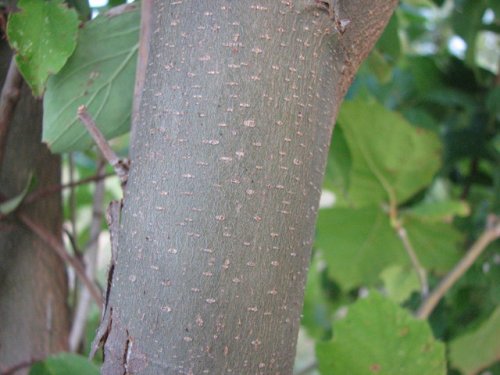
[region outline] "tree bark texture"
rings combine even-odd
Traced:
[[[315,0],[205,1],[173,1],[153,0],[151,30],[146,77],[132,143],[133,159],[123,208],[118,251],[110,293],[111,329],[104,347],[105,359],[102,374],[291,374],[319,198],[332,130],[339,105],[360,63],[368,53],[388,21],[396,2],[384,0],[352,0],[339,2],[340,18],[351,21],[345,33],[337,32],[335,23]]]
[[[67,349],[67,339],[69,324],[67,304],[67,283],[64,263],[36,236],[13,217],[0,221],[0,365],[2,369],[33,359],[42,359],[49,354]],[[33,98],[29,88],[23,84],[19,101],[11,122],[5,155],[0,172],[0,191],[5,197],[12,198],[20,194],[32,175],[40,188],[60,183],[60,159],[50,154],[45,145],[41,144],[42,102]],[[24,207],[23,213],[42,226],[53,235],[61,237],[62,220],[62,211],[59,193]],[[0,82],[2,85],[10,60],[10,51],[7,44],[4,40],[0,45]],[[16,374],[26,374],[28,369],[17,371]]]

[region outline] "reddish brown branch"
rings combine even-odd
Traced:
[[[52,194],[57,193],[65,189],[70,188],[76,187],[82,185],[92,182],[97,182],[104,179],[115,175],[112,173],[108,173],[106,174],[98,174],[76,181],[71,182],[66,184],[62,184],[52,185],[42,189],[37,190],[30,194],[24,199],[23,204],[29,204],[46,197]]]
[[[439,284],[432,292],[422,303],[416,314],[417,317],[421,319],[427,319],[430,315],[441,299],[446,293],[455,283],[472,265],[479,256],[489,244],[500,237],[500,218],[492,215],[489,219],[488,227],[474,243],[469,249],[463,258],[459,262],[442,280]]]
[[[53,249],[58,256],[67,264],[68,264],[74,269],[76,274],[87,288],[98,306],[103,306],[103,301],[102,296],[100,291],[96,284],[87,277],[84,267],[78,260],[68,254],[66,250],[56,237],[55,237],[45,229],[37,224],[29,217],[23,213],[19,213],[18,218],[35,234],[44,242]]]
[[[128,176],[128,163],[120,159],[112,149],[103,135],[97,126],[94,120],[88,112],[86,106],[82,105],[78,108],[77,114],[80,120],[83,123],[90,134],[104,157],[114,169],[122,184],[126,183]]]
[[[14,57],[12,57],[0,96],[0,169],[3,161],[10,125],[16,106],[19,100],[22,83],[22,78],[17,68]]]

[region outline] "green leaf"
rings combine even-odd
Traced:
[[[459,260],[461,255],[460,250],[463,246],[463,235],[449,223],[443,221],[427,220],[416,216],[408,215],[402,215],[402,221],[403,225],[406,229],[409,239],[422,265],[429,271],[434,271],[439,274],[443,274],[452,268]]]
[[[4,215],[7,215],[16,210],[22,202],[25,197],[27,194],[31,185],[32,181],[33,174],[31,172],[28,177],[27,182],[25,186],[21,192],[16,196],[15,197],[5,201],[0,204],[0,213]]]
[[[393,375],[397,374],[412,375],[446,375],[445,348],[443,344],[435,340],[427,322],[415,319],[411,314],[394,303],[375,292],[370,292],[368,297],[360,300],[351,306],[345,318],[336,322],[334,338],[329,342],[318,343],[316,349],[320,373],[324,375]]]
[[[376,77],[381,84],[385,84],[391,81],[393,72],[392,67],[379,50],[374,49],[370,54],[367,59],[367,63],[370,69]]]
[[[384,283],[384,290],[389,298],[397,303],[402,303],[408,299],[412,293],[420,289],[419,279],[415,271],[408,266],[405,267],[396,265],[386,268],[380,275],[380,276]]]
[[[449,355],[452,367],[459,369],[465,375],[477,374],[482,369],[500,360],[500,340],[498,339],[500,335],[500,307],[497,307],[493,314],[475,330],[456,339],[451,341],[449,347]]]
[[[412,77],[415,88],[420,97],[425,98],[429,93],[442,87],[443,83],[442,73],[437,66],[435,59],[425,56],[413,56],[405,60],[405,64]]]
[[[65,353],[61,353],[50,357],[41,362],[39,362],[32,366],[32,367],[28,375],[99,375],[99,370],[97,366],[84,357],[75,354]]]
[[[418,128],[413,127],[401,116],[374,102],[351,101],[343,104],[339,116],[339,120],[352,156],[352,166],[350,174],[349,197],[358,206],[377,204],[385,201],[404,202],[429,184],[440,166],[441,162],[441,144],[438,138],[434,133]]]
[[[360,209],[338,208],[320,210],[318,220],[316,246],[323,250],[324,258],[328,265],[328,273],[330,277],[337,281],[345,291],[361,285],[373,285],[377,283],[380,272],[390,265],[407,263],[403,248],[391,226],[387,215],[379,207],[366,207]]]
[[[454,216],[465,217],[470,214],[470,208],[467,202],[455,200],[445,200],[447,201],[429,202],[424,202],[413,207],[407,212],[410,214],[415,215],[427,220],[435,221],[451,220]]]
[[[345,200],[349,184],[349,173],[352,164],[352,160],[349,149],[344,137],[342,129],[340,127],[336,127],[333,134],[330,147],[327,166],[325,172],[324,185],[326,189],[332,190],[341,201]]]
[[[342,289],[347,290],[360,286],[377,286],[381,272],[391,265],[397,265],[406,267],[411,265],[409,257],[391,225],[388,215],[380,207],[366,207],[358,209],[340,208],[324,209],[319,211],[317,226],[316,246],[323,250],[324,258],[328,265],[328,275],[338,282]],[[402,219],[410,241],[420,261],[427,271],[446,272],[460,259],[458,250],[462,240],[462,235],[447,222],[426,221],[416,216],[404,215]]]
[[[401,44],[399,34],[399,25],[397,13],[394,13],[389,22],[386,26],[376,45],[376,49],[382,54],[391,58],[394,62],[398,60],[400,56],[401,52]]]
[[[85,105],[105,137],[109,139],[125,133],[129,130],[137,54],[140,16],[139,6],[130,4],[125,12],[115,16],[101,15],[86,24],[80,32],[77,49],[64,68],[56,75],[50,78],[44,100],[43,140],[48,144],[52,151],[58,153],[85,149],[91,145],[92,141],[85,128],[77,119],[77,108],[81,105]]]
[[[486,102],[486,106],[488,110],[492,115],[496,116],[500,116],[500,86],[496,86],[496,87],[490,90],[487,96]]]
[[[325,338],[325,334],[331,330],[331,321],[337,305],[342,298],[341,297],[338,288],[335,288],[334,284],[330,282],[327,289],[324,285],[327,280],[324,276],[326,265],[322,255],[321,251],[315,251],[309,270],[305,291],[303,313],[301,324],[307,331],[310,336],[317,339]]]
[[[11,46],[16,52],[16,62],[19,70],[33,91],[36,96],[41,96],[44,91],[45,84],[49,75],[57,73],[64,65],[75,49],[79,22],[77,13],[73,9],[68,9],[62,0],[50,0],[46,1],[34,0],[19,0],[17,5],[22,11],[11,15],[8,22],[7,33]]]
[[[75,8],[77,11],[81,20],[84,21],[90,19],[91,15],[91,11],[88,0],[66,0],[66,1],[70,6]]]
[[[457,34],[463,38],[467,46],[467,50],[465,58],[467,65],[472,67],[476,65],[475,62],[477,35],[482,26],[482,18],[484,13],[487,8],[487,2],[483,0],[480,1],[476,0],[455,0],[455,4],[454,11],[452,15],[452,21],[453,27]]]

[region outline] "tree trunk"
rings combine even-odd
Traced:
[[[50,248],[14,218],[0,221],[0,369],[4,369],[19,363],[43,358],[49,354],[66,349],[68,329],[67,286],[65,266]],[[19,194],[29,181],[31,172],[39,188],[60,183],[60,158],[51,155],[45,146],[41,144],[42,102],[33,98],[28,87],[23,85],[14,116],[11,121],[6,150],[0,173],[0,190],[2,195],[11,198]],[[59,193],[25,207],[23,213],[54,235],[60,238],[62,225],[62,211]],[[4,40],[0,45],[0,54],[2,63],[0,67],[0,82],[2,86],[11,56],[7,44]],[[17,371],[16,374],[26,374],[28,369]]]
[[[104,374],[291,374],[315,223],[330,138],[337,110],[359,64],[368,53],[389,19],[396,1],[378,0],[341,0],[337,22],[314,0],[293,0],[167,2],[154,0],[146,78],[132,144],[133,158],[123,209],[118,251],[108,307],[112,313],[111,330],[105,344]],[[344,34],[340,24],[351,20]]]

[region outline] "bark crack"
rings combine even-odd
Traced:
[[[131,356],[132,350],[133,342],[128,330],[126,330],[126,335],[127,335],[126,339],[125,348],[123,356],[123,365],[124,371],[123,375],[127,375],[130,374],[129,371],[129,361]]]
[[[91,346],[91,350],[89,354],[89,358],[92,359],[100,346],[105,344],[110,333],[112,328],[112,322],[113,308],[106,305],[105,312],[100,325]]]

